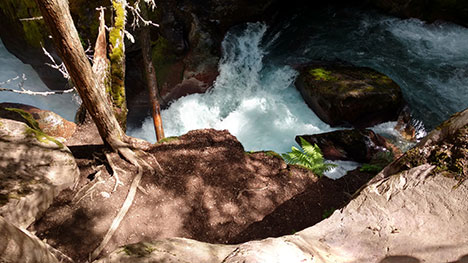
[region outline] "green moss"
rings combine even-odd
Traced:
[[[409,169],[427,163],[436,167],[431,171],[432,176],[437,174],[454,178],[461,182],[468,178],[468,126],[465,126],[452,135],[447,138],[442,142],[436,145],[427,146],[423,148],[414,148],[408,151],[399,161],[403,170]]]
[[[150,244],[148,243],[137,243],[135,244],[129,245],[124,247],[121,252],[123,252],[129,256],[143,257],[150,254],[157,249]]]
[[[174,51],[168,40],[161,36],[159,36],[157,40],[152,43],[152,51],[151,49],[152,56],[153,66],[154,64],[157,77],[158,85],[160,88],[166,82],[167,78],[172,72],[171,66],[176,62],[176,56],[174,55]]]
[[[270,151],[251,151],[247,152],[248,154],[263,153],[268,156],[278,158],[282,160],[284,159],[281,156],[281,155],[274,151],[268,150]]]
[[[380,166],[381,165],[369,164],[363,164],[360,169],[361,172],[363,172],[375,174],[379,173],[384,167]]]
[[[179,140],[179,137],[177,136],[172,136],[170,137],[166,137],[158,141],[157,143],[160,144],[166,143],[174,141]]]
[[[38,17],[42,15],[34,0],[0,0],[0,8],[7,17],[1,19],[8,19],[12,21],[16,22],[20,19],[27,18]],[[40,47],[41,42],[44,42],[44,39],[48,36],[48,32],[43,20],[33,20],[29,21],[21,21],[24,37],[28,44],[34,47]]]
[[[40,128],[38,123],[29,112],[27,112],[21,109],[15,108],[5,108],[5,110],[11,111],[16,113],[20,115],[27,123],[29,127],[25,130],[28,135],[33,135],[38,141],[46,143],[46,142],[51,141],[55,143],[58,147],[63,148],[64,146],[61,142],[54,138],[44,133]]]
[[[334,76],[332,76],[332,72],[330,71],[328,71],[323,68],[313,68],[309,70],[309,74],[315,78],[315,80],[330,81],[337,81],[338,79]]]
[[[26,40],[31,47],[40,47],[44,37],[43,29],[45,28],[45,23],[41,20],[37,21],[22,21],[23,28]]]
[[[125,56],[124,41],[125,19],[125,10],[122,3],[116,0],[112,1],[115,14],[115,20],[114,27],[110,30],[109,37],[109,41],[112,48],[109,55],[111,63],[111,83],[110,88],[106,88],[110,93],[112,100],[115,116],[124,130],[126,125],[127,112],[125,88]]]
[[[6,110],[17,113],[18,114],[23,118],[32,129],[40,130],[40,128],[38,123],[29,112],[27,112],[21,109],[15,108],[5,108],[5,110]]]
[[[54,142],[59,148],[63,148],[64,146],[61,142],[54,138],[44,133],[40,130],[29,128],[26,129],[26,134],[31,135],[33,135],[37,140],[41,142],[46,143],[49,141]]]
[[[328,208],[330,209],[326,209],[323,211],[322,218],[325,219],[331,216],[336,209],[334,208]]]

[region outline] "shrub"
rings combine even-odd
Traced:
[[[320,177],[327,171],[336,166],[335,164],[325,163],[323,156],[320,149],[316,144],[312,145],[300,136],[300,140],[301,144],[300,150],[292,145],[292,151],[281,155],[288,164],[293,164],[298,165],[312,171],[315,174]]]

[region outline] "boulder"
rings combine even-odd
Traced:
[[[55,197],[61,190],[73,186],[80,175],[74,158],[69,149],[56,139],[28,126],[24,123],[6,119],[0,119],[0,215],[17,227],[26,228],[49,207]]]
[[[139,258],[129,253],[122,253],[126,247],[118,249],[100,262],[130,262],[148,262],[150,258],[157,258],[165,262],[176,262],[185,260],[189,250],[191,262],[233,263],[238,262],[285,262],[282,256],[291,255],[287,262],[465,262],[467,258],[468,244],[468,201],[468,161],[468,109],[453,116],[437,128],[411,150],[388,166],[356,194],[354,199],[343,208],[335,211],[330,217],[315,225],[292,235],[244,243],[236,246],[214,245],[191,240],[189,247],[182,239],[161,240],[156,242]],[[214,251],[208,258],[199,256],[206,255],[206,251]],[[123,261],[111,260],[118,257]]]
[[[0,262],[18,262],[39,263],[48,262],[50,263],[67,262],[71,261],[59,261],[48,248],[48,246],[37,238],[24,232],[15,226],[6,221],[1,215],[0,218]]]
[[[360,130],[356,129],[351,129],[349,130],[339,130],[320,134],[296,136],[296,140],[300,145],[300,141],[299,137],[301,137],[312,144],[317,144],[321,150],[325,159],[332,160],[339,160],[354,161],[362,163],[369,163],[377,153],[387,153],[391,156],[393,151],[397,151],[395,146],[391,145],[384,137],[376,134],[371,129],[364,129]]]
[[[337,63],[327,63],[307,66],[301,69],[300,74],[296,81],[296,86],[302,95],[305,101],[321,120],[333,126],[352,126],[358,128],[363,128],[389,121],[393,121],[397,119],[400,112],[405,103],[399,86],[388,77],[369,68],[357,67],[345,64]]]
[[[23,122],[29,125],[29,121],[23,113],[29,113],[31,116],[37,123],[40,129],[46,134],[50,136],[63,138],[66,139],[70,138],[74,133],[76,129],[76,124],[65,119],[53,112],[47,110],[43,110],[32,106],[16,103],[0,103],[0,118],[5,118]]]

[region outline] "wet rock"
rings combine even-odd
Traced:
[[[358,128],[364,128],[388,121],[392,121],[396,120],[400,111],[405,103],[399,86],[388,77],[371,69],[336,63],[318,64],[304,67],[300,70],[300,74],[296,81],[296,86],[301,93],[305,101],[321,120],[333,126],[352,126]]]
[[[49,207],[55,197],[61,190],[73,186],[79,175],[79,171],[74,158],[69,149],[57,140],[21,122],[0,118],[0,215],[17,227],[26,228]]]
[[[58,137],[66,139],[70,138],[74,133],[76,129],[76,124],[65,119],[53,112],[47,110],[43,110],[32,106],[16,103],[0,103],[0,118],[5,118],[27,123],[25,124],[30,125],[29,121],[25,115],[24,117],[24,112],[31,114],[32,118],[36,121],[42,131],[49,136]]]
[[[299,137],[301,137],[312,144],[317,144],[321,150],[325,159],[332,160],[343,160],[354,161],[364,163],[369,163],[377,153],[390,153],[394,148],[385,138],[375,133],[371,130],[367,129],[360,130],[356,129],[351,130],[340,130],[326,133],[310,135],[304,135],[296,136],[296,141],[300,143]]]

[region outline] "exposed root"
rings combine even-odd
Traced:
[[[114,219],[110,227],[104,237],[102,241],[96,249],[91,253],[89,258],[90,262],[97,258],[109,241],[119,226],[129,209],[133,201],[136,194],[136,191],[139,186],[144,171],[147,170],[154,173],[154,169],[144,160],[137,156],[136,152],[127,147],[118,148],[118,152],[130,163],[134,165],[137,169],[137,174],[134,178],[131,184],[129,191],[125,200],[117,215]]]
[[[105,155],[107,159],[108,163],[111,168],[113,172],[113,176],[115,180],[115,184],[113,189],[112,192],[114,192],[117,190],[118,186],[119,185],[123,185],[121,186],[125,185],[120,181],[119,176],[117,172],[117,169],[122,170],[115,166],[115,165],[110,154],[111,153],[105,153]]]
[[[92,192],[95,187],[99,184],[104,183],[100,176],[101,172],[102,171],[98,171],[95,176],[95,180],[91,183],[84,187],[79,190],[72,200],[72,203],[78,204],[82,199]],[[82,192],[85,191],[85,192],[83,195]]]

